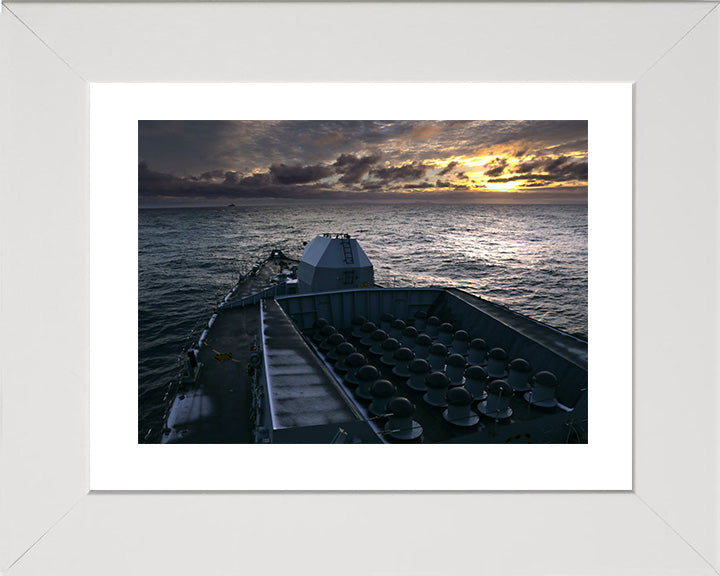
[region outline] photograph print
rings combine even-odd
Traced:
[[[588,124],[587,120],[349,121],[146,121],[138,121],[138,443],[246,444],[251,443],[339,444],[428,443],[557,444],[588,443]]]

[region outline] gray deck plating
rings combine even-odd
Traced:
[[[258,304],[241,308],[222,308],[217,311],[217,318],[207,330],[205,344],[201,346],[198,357],[201,367],[194,384],[181,387],[169,412],[163,442],[174,443],[252,443],[250,415],[252,378],[246,373],[251,346],[260,330],[260,310]],[[236,286],[227,301],[232,302],[265,288],[281,270],[297,262],[290,259],[268,260],[257,272]]]
[[[319,358],[313,353],[277,302],[273,300],[264,300],[263,305],[263,328],[265,367],[274,429],[288,428],[348,422],[360,419],[360,415],[347,401],[337,386],[334,379],[326,370]]]
[[[507,326],[516,332],[542,345],[549,350],[561,357],[585,370],[588,368],[588,344],[568,334],[563,333],[548,326],[534,321],[510,310],[459,289],[449,288],[448,292],[487,314],[499,322]]]
[[[251,443],[249,418],[250,398],[250,379],[247,373],[247,360],[250,348],[259,328],[259,306],[250,308],[220,311],[207,336],[206,343],[199,351],[198,358],[201,366],[195,385],[184,392],[180,392],[174,402],[167,425],[170,430],[165,442],[200,443]],[[226,360],[216,360],[216,353],[232,355]]]

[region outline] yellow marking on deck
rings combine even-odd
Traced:
[[[220,352],[209,345],[207,341],[203,341],[203,345],[210,347],[215,355],[215,360],[219,362],[224,361],[230,361],[238,363],[242,363],[241,361],[233,358],[231,352]]]

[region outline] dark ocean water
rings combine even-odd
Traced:
[[[141,442],[150,428],[159,432],[165,408],[163,399],[170,380],[177,374],[182,349],[193,341],[219,301],[236,282],[239,274],[276,247],[299,260],[304,242],[323,232],[342,232],[357,237],[374,266],[376,283],[387,285],[445,285],[459,287],[580,337],[587,338],[587,237],[587,206],[513,205],[336,205],[316,206],[145,209],[139,211],[139,410],[138,437]]]

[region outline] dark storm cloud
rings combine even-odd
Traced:
[[[155,184],[162,184],[168,182],[174,181],[175,179],[174,175],[157,172],[150,170],[146,162],[140,160],[138,167],[138,180],[141,187],[151,186]]]
[[[508,163],[506,159],[502,158],[495,158],[489,165],[488,163],[489,168],[484,171],[485,176],[492,177],[496,177],[501,175],[504,171]]]
[[[240,179],[240,174],[235,171],[229,171],[225,173],[224,178],[223,185],[233,185],[238,183]]]
[[[588,138],[582,138],[574,141],[559,145],[550,147],[545,152],[550,152],[555,154],[562,153],[585,152],[583,153],[587,154],[588,144]]]
[[[269,171],[272,177],[277,183],[286,185],[289,184],[304,184],[317,181],[332,175],[334,173],[333,169],[328,166],[323,165],[303,166],[288,166],[284,164],[272,164]]]
[[[245,177],[239,180],[237,184],[241,187],[260,188],[269,186],[273,184],[273,179],[270,173],[257,173]]]
[[[337,172],[342,175],[339,181],[342,183],[356,183],[369,173],[373,166],[380,160],[380,156],[376,154],[359,157],[352,154],[341,154],[333,164]]]
[[[273,182],[269,173],[258,173],[242,178],[231,186],[217,183],[177,178],[171,175],[155,172],[144,167],[141,171],[143,177],[139,195],[141,205],[195,204],[253,201],[305,201],[314,202],[349,201],[359,202],[398,201],[447,202],[466,201],[513,203],[526,203],[529,199],[528,193],[507,192],[498,197],[497,193],[471,189],[466,185],[454,185],[448,182],[438,181],[436,188],[424,181],[418,184],[397,183],[390,188],[381,181],[364,181],[358,191],[340,191],[314,184],[304,185],[279,185]],[[532,201],[542,203],[585,203],[587,199],[587,187],[547,188],[548,181],[536,180],[530,184]],[[148,190],[147,183],[152,183],[152,187]]]
[[[588,178],[588,162],[573,162],[568,164],[566,160],[559,164],[555,162],[550,162],[548,166],[553,166],[553,170],[547,169],[545,173],[533,172],[526,172],[504,177],[491,178],[487,181],[493,183],[498,183],[518,181],[540,181],[544,184],[573,181],[585,182]]]
[[[224,171],[219,169],[214,170],[205,172],[199,176],[200,180],[210,181],[224,176]]]
[[[458,161],[451,161],[448,165],[443,168],[438,174],[438,176],[443,176],[449,173],[458,165]]]
[[[396,163],[429,160],[433,158],[471,155],[480,150],[494,147],[506,149],[521,156],[530,149],[556,149],[556,154],[587,148],[587,121],[284,121],[140,121],[139,126],[139,155],[158,170],[175,174],[186,172],[198,174],[214,170],[231,170],[256,171],[261,167],[276,163],[308,165],[333,162],[341,153],[359,157],[377,154],[396,158]]]
[[[432,166],[421,163],[412,163],[399,166],[390,166],[390,167],[374,169],[370,171],[370,175],[374,178],[382,180],[386,182],[391,182],[401,180],[413,180],[423,178]]]
[[[587,181],[588,177],[588,162],[579,162],[563,167],[560,172],[562,175],[567,175],[569,180]]]
[[[587,120],[569,121],[550,121],[531,121],[503,122],[496,143],[502,143],[512,141],[547,142],[556,145],[563,144],[571,140],[587,138]]]
[[[362,183],[362,189],[365,190],[380,190],[385,188],[385,185],[383,183],[375,181],[366,181]]]
[[[567,163],[570,157],[564,156],[559,156],[559,157],[551,161],[547,164],[546,169],[548,172],[552,172],[556,170],[562,166],[562,165]]]
[[[403,189],[416,190],[424,190],[432,187],[432,184],[426,181],[416,184],[406,184],[400,185],[397,187]]]
[[[547,157],[543,157],[518,164],[512,172],[526,177],[534,174],[543,173],[557,174],[566,173],[576,174],[577,179],[587,179],[587,161],[581,161],[579,162],[568,156],[558,156],[557,158]]]
[[[538,170],[543,168],[547,161],[544,157],[540,159],[536,159],[524,162],[517,165],[514,170],[515,173],[527,174],[531,174],[533,171]]]

